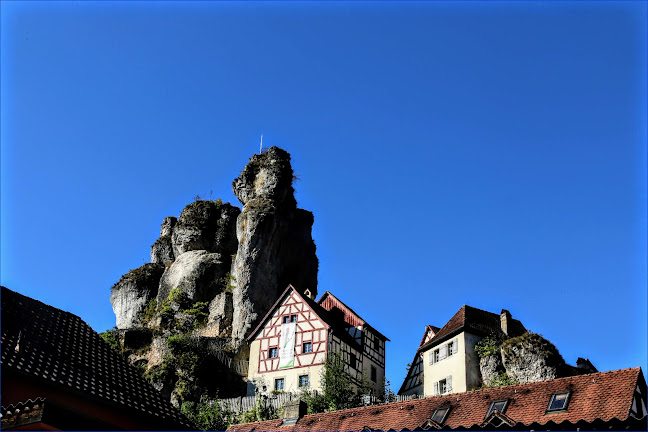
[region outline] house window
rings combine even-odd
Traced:
[[[457,353],[458,351],[458,339],[456,338],[451,341],[447,343],[440,346],[436,349],[430,352],[429,363],[431,365],[438,362],[443,360]]]
[[[496,410],[503,414],[505,413],[509,400],[507,399],[503,400],[499,400],[493,401],[486,415],[487,418],[494,410]]]
[[[291,315],[290,318],[290,322],[297,322],[297,315]]]
[[[303,343],[303,346],[302,353],[311,353],[312,351],[312,343],[310,342],[305,342],[307,343]]]
[[[435,410],[431,418],[434,421],[440,425],[442,425],[444,422],[450,409],[450,407],[442,407],[444,408],[439,408]]]
[[[373,382],[377,382],[377,370],[375,366],[371,365],[371,379]]]
[[[278,349],[277,347],[273,347],[269,349],[269,353],[268,356],[270,358],[274,358],[278,357]]]
[[[288,316],[284,316],[283,319],[283,323],[289,323],[290,321],[290,317]]]
[[[283,391],[284,389],[284,382],[285,384],[284,378],[278,378],[280,379],[275,379],[275,383],[274,388],[275,391]]]
[[[434,383],[433,394],[434,395],[439,395],[448,393],[452,392],[452,376],[447,376],[446,378],[441,380]]]
[[[563,392],[558,392],[553,394],[550,401],[549,405],[547,409],[547,412],[566,410],[569,401],[570,391],[565,391]]]
[[[350,353],[350,362],[349,362],[352,368],[356,369],[357,367],[357,361],[356,356],[354,353]]]
[[[307,375],[302,375],[300,376],[299,377],[299,387],[308,387],[309,385],[309,376]]]

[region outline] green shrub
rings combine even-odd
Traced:
[[[178,367],[188,374],[193,375],[196,371],[200,358],[197,351],[197,348],[190,337],[182,334],[178,334],[169,337],[166,342],[171,352],[175,358],[177,367]]]
[[[505,372],[501,373],[495,374],[488,385],[483,385],[482,388],[494,388],[512,385],[520,384],[514,380]]]
[[[119,332],[115,326],[113,329],[110,329],[104,332],[99,334],[102,338],[110,347],[116,351],[121,354],[123,353],[123,348],[121,344],[120,339]]]
[[[175,369],[175,363],[172,357],[164,356],[162,363],[153,366],[144,372],[144,377],[147,381],[151,383],[158,382],[164,382],[174,373]]]
[[[202,327],[206,324],[209,313],[209,302],[196,302],[190,309],[186,309],[182,310],[182,313],[193,316],[196,318],[193,323],[193,327],[194,329]]]
[[[194,423],[199,430],[207,431],[211,430],[222,431],[226,430],[231,424],[243,422],[239,420],[244,416],[240,415],[238,416],[226,407],[222,407],[218,399],[210,400],[204,395],[198,403],[192,402],[186,402],[182,403],[180,409],[183,414]]]
[[[478,342],[475,346],[475,350],[478,356],[481,358],[494,354],[499,354],[500,352],[501,340],[495,337],[490,336],[484,338]]]

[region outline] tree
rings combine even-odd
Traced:
[[[350,376],[346,370],[346,365],[339,353],[331,352],[328,356],[321,375],[322,392],[317,394],[313,394],[306,392],[302,395],[302,399],[306,402],[308,409],[308,413],[316,413],[351,408],[361,405],[360,397],[364,394],[368,394],[370,385],[364,377],[359,383],[354,381]]]

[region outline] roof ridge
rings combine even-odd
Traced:
[[[5,286],[1,286],[2,289],[9,291],[12,295],[16,295],[21,297],[29,301],[37,303],[44,307],[48,308],[53,309],[62,313],[70,315],[79,319],[85,322],[80,316],[68,311],[62,309],[55,306],[50,305],[39,300],[25,295],[21,293],[8,288]]]

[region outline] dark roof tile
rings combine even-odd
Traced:
[[[94,397],[142,413],[153,413],[178,425],[192,426],[188,420],[174,408],[130,365],[79,317],[2,287],[1,296],[2,309],[1,354],[2,371],[12,371],[52,383],[88,397]]]

